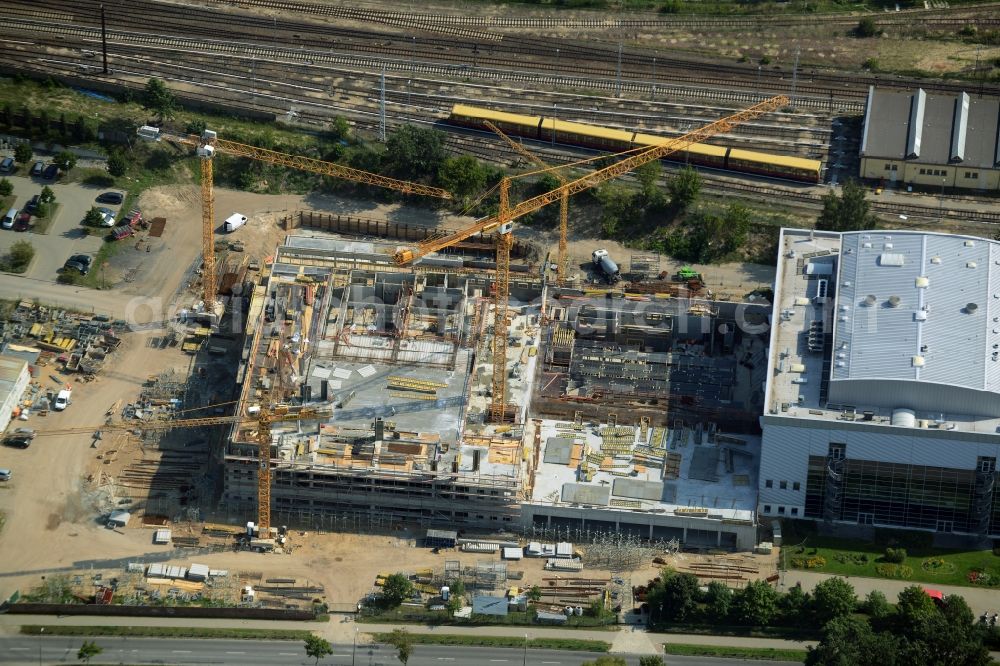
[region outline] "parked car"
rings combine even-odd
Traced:
[[[80,263],[89,268],[92,262],[92,257],[88,255],[81,254],[72,255],[67,261]]]
[[[108,209],[104,209],[101,212],[102,221],[101,219],[101,226],[111,228],[116,225],[116,220],[115,216],[113,212],[104,212]]]
[[[0,468],[0,481],[7,481],[11,479],[12,473],[11,469],[4,468]]]
[[[30,171],[30,176],[40,176],[43,174],[45,166],[43,161],[36,161],[33,165]]]
[[[10,157],[7,157],[0,160],[0,172],[13,172],[15,167],[15,163],[14,159]]]
[[[36,194],[28,201],[24,208],[24,210],[30,213],[34,213],[37,209],[40,202],[40,195]]]
[[[4,216],[0,222],[0,226],[4,229],[12,229],[19,213],[18,209],[12,207]]]
[[[123,201],[123,194],[118,192],[106,192],[101,194],[96,198],[96,202],[101,203],[106,203],[114,205],[120,205]]]
[[[12,432],[13,436],[27,437],[30,439],[34,439],[37,433],[34,429],[25,427],[18,427]]]
[[[69,260],[64,264],[63,269],[65,271],[74,270],[78,272],[82,275],[87,275],[89,272],[89,266],[77,261]]]
[[[6,446],[17,448],[25,449],[29,447],[32,441],[30,437],[15,435],[4,438],[3,443]]]
[[[54,180],[59,174],[59,167],[54,164],[50,164],[43,170],[43,178],[50,180]]]
[[[14,224],[13,229],[16,232],[23,232],[28,231],[31,227],[31,214],[27,212],[21,212]]]

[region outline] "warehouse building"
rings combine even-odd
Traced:
[[[4,355],[0,355],[0,432],[6,429],[10,422],[13,414],[30,380],[29,367],[27,361],[19,357]]]
[[[758,503],[763,515],[865,525],[894,526],[983,537],[1000,535],[1000,503],[995,489],[1000,437],[1000,244],[984,239],[935,233],[867,231],[843,234],[785,229],[781,232],[764,414]]]
[[[953,188],[997,191],[1000,187],[1000,99],[967,94],[929,94],[921,88],[911,92],[880,88],[869,88],[860,153],[861,161],[861,177],[889,185],[916,186],[927,188]]]

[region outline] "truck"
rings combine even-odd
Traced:
[[[70,404],[72,389],[68,388],[65,388],[59,391],[53,404],[53,409],[56,411],[62,411]]]
[[[614,284],[619,281],[621,277],[619,268],[616,263],[612,260],[606,249],[598,249],[593,252],[592,257],[593,263],[595,267],[609,284]]]
[[[233,213],[224,221],[224,229],[226,233],[232,232],[246,224],[247,220],[247,217],[238,213]]]

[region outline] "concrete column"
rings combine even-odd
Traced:
[[[653,538],[654,531],[654,527],[652,523],[649,525],[648,538],[650,540],[654,539]]]
[[[683,526],[683,533],[682,538],[684,543],[688,542],[687,541],[687,526]]]
[[[717,531],[717,547],[721,547],[721,537],[722,533],[721,529]]]

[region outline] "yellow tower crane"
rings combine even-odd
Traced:
[[[493,423],[507,420],[506,385],[507,315],[509,295],[510,250],[512,243],[513,220],[537,210],[564,197],[579,193],[622,175],[653,160],[660,159],[720,133],[728,132],[739,124],[790,104],[788,97],[782,95],[771,98],[730,116],[718,120],[673,139],[667,139],[659,146],[628,151],[617,155],[624,157],[620,161],[562,185],[550,191],[526,200],[512,207],[509,203],[509,178],[505,177],[500,184],[500,205],[497,214],[483,218],[464,228],[423,241],[412,248],[399,248],[394,255],[395,261],[402,266],[428,254],[453,245],[479,233],[492,231],[496,233],[496,273],[494,295],[495,324],[494,328],[492,393],[490,416]]]
[[[560,200],[560,216],[557,273],[557,282],[559,286],[564,286],[568,278],[568,254],[567,250],[568,238],[568,209],[569,195],[568,191],[564,191]],[[511,149],[530,160],[543,169],[552,174],[558,179],[562,186],[568,182],[566,177],[559,171],[552,168],[539,157],[532,153],[519,142],[514,141],[499,128],[488,120],[483,123],[506,142]]]
[[[39,431],[38,436],[55,436],[87,433],[95,430],[108,431],[148,432],[229,424],[237,424],[257,428],[252,435],[258,444],[258,508],[257,523],[261,536],[266,536],[271,527],[270,494],[272,463],[271,450],[271,429],[273,423],[326,420],[332,416],[332,410],[325,408],[301,407],[278,404],[271,406],[262,406],[257,414],[248,417],[239,415],[182,419],[164,419],[130,422],[126,421],[110,422],[97,427],[80,427]]]
[[[216,152],[227,155],[251,159],[275,165],[288,167],[368,185],[378,186],[408,194],[426,195],[450,200],[451,194],[443,189],[391,178],[312,158],[288,154],[217,138],[217,133],[207,129],[200,135],[177,135],[166,133],[155,127],[143,126],[136,133],[145,140],[158,141],[162,139],[196,148],[196,153],[200,158],[201,173],[203,270],[203,295],[206,311],[213,312],[216,298],[214,233],[215,224],[213,180],[213,159]]]

